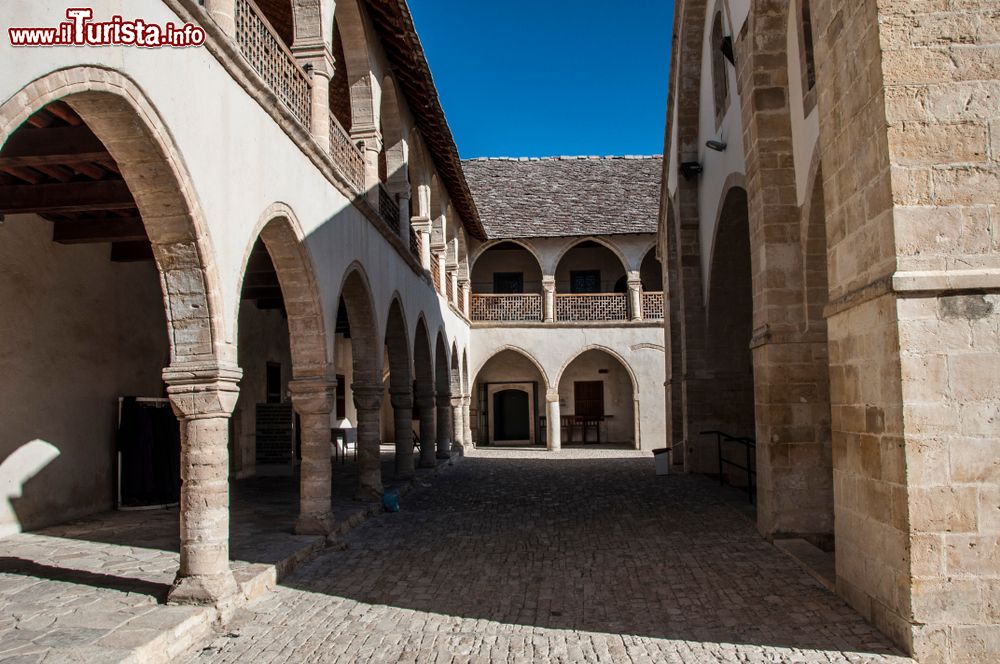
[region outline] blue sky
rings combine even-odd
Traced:
[[[628,0],[616,2],[586,0],[409,0],[409,4],[461,157],[569,155],[661,154],[663,145],[673,0]]]

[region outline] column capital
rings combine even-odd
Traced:
[[[433,393],[422,393],[418,391],[415,396],[415,404],[417,408],[423,410],[433,408],[435,407],[436,403]]]
[[[337,383],[336,379],[324,378],[308,378],[289,381],[288,388],[295,411],[301,415],[306,414],[329,414],[333,409],[335,403]]]
[[[353,398],[355,405],[358,410],[379,410],[382,402],[384,391],[382,386],[374,385],[352,385],[351,388]]]
[[[547,402],[559,402],[560,396],[558,390],[548,389],[545,396]]]
[[[239,394],[239,382],[242,376],[242,370],[234,365],[215,362],[206,363],[173,364],[163,370],[162,377],[167,386],[167,393],[173,408],[178,417],[189,419],[201,419],[229,417],[234,410]]]
[[[428,217],[416,215],[411,217],[411,226],[418,232],[423,232],[430,233],[431,229],[431,219]]]
[[[412,393],[410,390],[402,390],[398,391],[390,391],[390,403],[394,409],[412,410],[414,401]]]
[[[556,281],[555,276],[551,275],[543,275],[541,281],[543,289],[548,290],[554,290],[556,285]]]
[[[300,40],[290,49],[300,65],[312,74],[322,76],[328,80],[334,76],[335,70],[335,59],[332,53],[322,39]]]
[[[364,151],[381,152],[383,148],[383,138],[381,132],[376,128],[361,128],[352,130],[351,135],[351,139],[356,143],[360,141],[364,143]]]
[[[464,396],[452,396],[450,399],[451,406],[456,408],[460,408],[464,402]]]

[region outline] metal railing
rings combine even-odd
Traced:
[[[349,135],[336,118],[331,109],[330,116],[330,141],[329,152],[334,162],[343,175],[351,184],[357,193],[364,190],[365,167],[363,154],[352,142]]]
[[[476,321],[541,321],[543,317],[542,294],[475,294],[471,296],[472,311],[471,320]]]
[[[663,292],[647,291],[642,292],[642,315],[644,320],[664,320],[664,305]]]
[[[274,93],[304,127],[309,128],[311,115],[311,96],[309,78],[305,71],[299,66],[292,54],[252,0],[235,0],[236,41],[242,54]]]
[[[723,465],[727,465],[745,471],[747,476],[747,487],[748,497],[751,504],[755,503],[756,495],[756,481],[755,452],[756,448],[755,439],[748,437],[737,437],[718,430],[700,431],[700,435],[715,435],[717,440],[719,479],[720,485],[724,485]],[[745,447],[746,455],[746,462],[745,466],[725,458],[723,454],[723,444],[729,442],[736,443]]]
[[[378,207],[379,214],[384,221],[398,234],[400,229],[399,224],[399,208],[392,195],[387,190],[381,183],[378,186]]]
[[[623,293],[595,293],[591,294],[555,294],[556,321],[601,321],[628,320],[628,310],[627,295]]]

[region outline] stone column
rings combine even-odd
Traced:
[[[239,591],[229,566],[229,463],[228,448],[229,418],[237,402],[242,371],[234,365],[207,364],[172,366],[162,372],[172,408],[180,423],[181,442],[180,567],[168,597],[170,603],[228,605]]]
[[[449,298],[449,303],[456,308],[458,308],[458,299],[460,292],[458,282],[457,268],[452,268],[448,274],[448,279],[450,280],[452,288],[451,289],[452,297]]]
[[[452,423],[451,408],[450,403],[451,399],[451,395],[447,393],[439,393],[437,396],[437,416],[436,420],[437,428],[436,433],[437,453],[436,455],[438,459],[451,459],[451,446],[452,434],[451,429]]]
[[[630,320],[635,321],[641,320],[643,316],[642,309],[642,289],[641,280],[638,273],[629,273],[627,282],[628,286]]]
[[[425,468],[432,468],[436,467],[435,454],[436,450],[435,403],[433,394],[417,392],[416,403],[418,409],[421,446],[421,453],[418,467]]]
[[[236,33],[235,14],[235,0],[204,0],[204,4],[205,10],[216,23],[223,32],[230,37],[235,37]]]
[[[464,435],[463,398],[459,396],[451,398],[452,436],[452,452],[460,455],[464,455],[465,444]]]
[[[413,454],[412,415],[413,407],[413,396],[410,389],[399,391],[392,391],[390,397],[394,415],[395,465],[395,476],[399,479],[411,479],[415,473],[415,468]]]
[[[383,395],[382,385],[352,385],[353,398],[357,411],[357,452],[358,484],[356,500],[373,500],[379,498],[383,492],[381,477],[380,434],[380,412]]]
[[[368,129],[366,130],[356,130],[352,132],[352,140],[356,143],[361,142],[365,165],[365,187],[369,204],[378,212],[379,206],[379,189],[380,185],[379,168],[379,156],[383,148],[383,140],[380,132],[376,129]]]
[[[335,71],[333,55],[319,37],[318,39],[296,43],[292,49],[298,63],[310,73],[311,117],[310,130],[314,139],[324,152],[330,152],[330,114],[329,85]]]
[[[543,299],[543,318],[544,322],[554,322],[555,318],[555,298],[556,290],[555,277],[550,275],[542,276],[542,284],[544,296]]]
[[[551,390],[546,393],[547,413],[547,449],[551,451],[557,451],[561,449],[561,435],[560,404],[558,391]]]
[[[429,218],[420,216],[413,216],[410,222],[417,235],[420,252],[419,258],[423,269],[428,273],[431,269],[431,262],[432,258],[431,249],[431,221]]]
[[[471,424],[471,396],[465,396],[463,399],[463,437],[466,443],[469,448],[474,448],[475,446],[472,433]]]
[[[457,292],[458,296],[458,310],[468,317],[470,311],[471,281],[467,278],[460,278],[458,281],[458,288]]]
[[[305,380],[293,380],[288,386],[294,408],[300,419],[301,443],[300,490],[300,511],[295,527],[295,533],[305,535],[327,535],[333,531],[334,521],[331,506],[331,413],[335,407],[336,381],[328,379],[309,379]]]

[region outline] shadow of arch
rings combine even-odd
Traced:
[[[575,239],[566,244],[553,258],[551,263],[552,271],[552,275],[558,272],[559,267],[569,252],[583,244],[592,243],[600,245],[612,253],[619,260],[622,270],[627,274],[629,271],[629,263],[627,259],[620,249],[614,244],[602,238],[593,236],[589,236],[583,238]]]
[[[80,66],[53,72],[30,83],[0,106],[0,144],[5,144],[10,135],[33,114],[56,99],[65,102],[79,115],[112,155],[134,199],[149,238],[160,279],[166,314],[171,363],[218,361],[235,363],[235,351],[226,341],[218,276],[215,272],[212,247],[190,175],[178,157],[180,153],[172,137],[145,94],[131,79],[114,70],[89,66]]]

